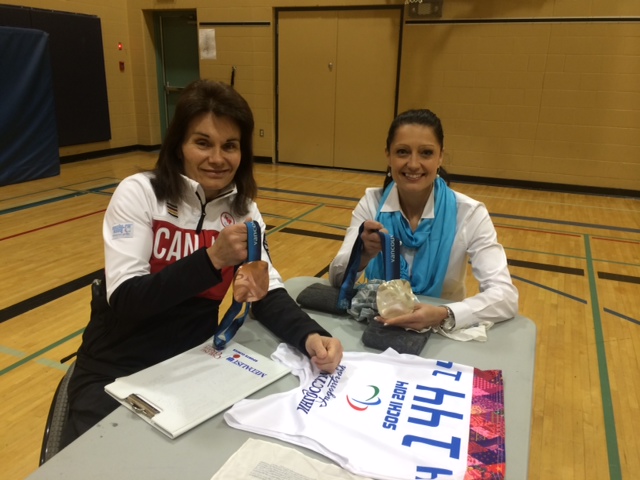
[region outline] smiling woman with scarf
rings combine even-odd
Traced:
[[[385,150],[389,165],[383,188],[368,188],[354,211],[342,247],[330,266],[330,281],[335,286],[342,285],[351,252],[363,222],[361,259],[358,272],[364,271],[368,279],[384,279],[381,238],[378,231],[387,232],[400,241],[401,277],[409,281],[415,294],[442,298],[454,302],[439,306],[418,304],[412,312],[389,319],[378,318],[386,324],[419,330],[440,326],[446,331],[467,328],[483,321],[498,322],[515,317],[518,306],[518,291],[512,283],[503,246],[498,243],[496,232],[485,205],[451,189],[440,175],[444,148],[444,135],[440,119],[428,109],[406,111],[395,118],[390,127]],[[479,286],[480,293],[466,299],[465,279],[468,260]]]

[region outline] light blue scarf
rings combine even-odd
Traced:
[[[456,231],[457,204],[455,194],[446,184],[442,178],[438,177],[434,183],[434,206],[435,214],[433,219],[421,219],[416,231],[412,231],[408,222],[401,211],[389,212],[380,212],[395,183],[391,182],[385,190],[381,199],[376,218],[388,230],[389,234],[400,240],[405,247],[417,249],[413,262],[411,277],[406,260],[401,255],[401,278],[410,281],[414,294],[440,297],[449,262],[450,255]],[[384,264],[380,253],[368,265],[365,271],[368,279],[384,279]]]

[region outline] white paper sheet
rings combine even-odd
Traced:
[[[241,448],[237,450],[214,476],[210,480],[372,480],[365,477],[357,476],[346,471],[335,465],[322,462],[307,456],[297,450],[270,442],[253,439],[248,439]]]
[[[217,60],[217,55],[216,40],[215,29],[199,29],[199,42],[200,60]]]

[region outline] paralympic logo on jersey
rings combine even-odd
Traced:
[[[349,395],[346,395],[346,400],[350,407],[357,411],[363,411],[367,410],[369,406],[375,406],[381,404],[381,399],[379,398],[380,388],[374,385],[367,385],[367,391],[372,388],[372,393],[369,397],[364,400],[359,400],[353,397],[350,398]],[[361,398],[366,397],[368,393],[360,392],[356,396]]]

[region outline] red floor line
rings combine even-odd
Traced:
[[[87,217],[98,214],[104,213],[107,210],[105,209],[98,211],[72,218],[41,227],[23,232],[5,237],[1,238],[0,237],[0,241],[2,241],[18,237],[24,235],[56,226],[67,223]]]

